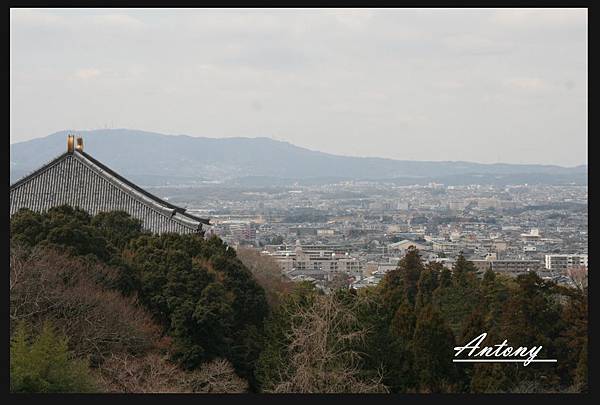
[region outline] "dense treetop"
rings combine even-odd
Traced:
[[[378,286],[357,290],[341,289],[325,295],[308,283],[286,283],[270,259],[246,250],[235,251],[217,237],[206,239],[201,235],[153,234],[142,231],[140,223],[122,211],[94,215],[63,205],[42,214],[23,209],[11,218],[11,350],[17,354],[11,366],[14,391],[82,391],[93,389],[127,392],[205,392],[214,390],[272,392],[579,392],[587,390],[587,282],[579,288],[562,287],[530,273],[511,279],[488,270],[482,276],[461,254],[451,270],[437,263],[423,264],[418,251],[412,247],[394,270],[389,272]],[[498,344],[506,339],[511,346],[543,346],[540,358],[556,358],[558,363],[538,363],[524,367],[511,364],[453,364],[454,346],[464,344],[486,331],[486,345]],[[28,370],[28,365],[47,351],[61,361],[62,372]]]

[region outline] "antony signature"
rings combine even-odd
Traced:
[[[532,362],[556,362],[556,359],[536,359],[543,346],[534,346],[530,348],[521,346],[517,348],[509,346],[506,338],[502,343],[491,346],[481,346],[488,334],[484,332],[464,346],[453,347],[456,352],[455,357],[460,356],[464,351],[469,350],[466,354],[470,359],[461,359],[455,358],[452,362],[523,362],[523,366],[528,366]]]

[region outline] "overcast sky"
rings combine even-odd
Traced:
[[[539,163],[573,166],[587,163],[587,10],[268,10],[36,10],[12,9],[11,16],[11,143],[44,136],[63,129],[126,128],[205,137],[266,136],[324,152],[357,156],[372,156],[414,160],[463,160],[480,162]]]

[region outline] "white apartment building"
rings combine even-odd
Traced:
[[[569,268],[581,266],[588,267],[588,254],[552,254],[550,255],[545,255],[545,265],[546,269],[556,271],[563,271]]]
[[[306,247],[297,246],[293,251],[288,250],[286,251],[264,252],[262,254],[268,254],[274,258],[281,268],[282,272],[287,273],[293,270],[297,270],[301,272],[306,270],[311,271],[323,272],[329,274],[341,272],[357,277],[361,277],[363,272],[363,265],[359,259],[348,254],[340,254],[322,247],[320,250],[306,249]]]

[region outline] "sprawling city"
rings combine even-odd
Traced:
[[[433,183],[426,185],[400,186],[390,183],[358,181],[310,186],[291,185],[254,188],[209,186],[201,188],[180,187],[154,188],[153,192],[202,216],[211,218],[212,225],[208,231],[219,236],[233,247],[250,247],[276,259],[284,275],[292,280],[310,280],[325,289],[331,281],[340,282],[340,274],[345,275],[348,285],[357,288],[378,283],[388,270],[394,270],[410,245],[417,247],[425,262],[438,262],[451,268],[459,252],[475,263],[481,274],[488,268],[509,275],[516,275],[531,271],[537,272],[544,278],[563,283],[570,283],[565,271],[571,267],[588,267],[588,193],[586,185],[467,185],[455,186]]]
[[[12,397],[25,400],[47,394],[123,394],[189,394],[201,402],[215,394],[236,394],[287,401],[277,394],[311,394],[309,402],[323,394],[357,394],[359,399],[449,398],[446,393],[479,400],[478,394],[508,394],[535,401],[537,393],[573,401],[590,397],[589,364],[588,12],[586,8],[306,8],[302,9],[102,8],[10,8],[10,168],[8,305],[4,313],[9,336],[3,384]],[[183,396],[155,396],[168,403]],[[346,401],[348,396],[332,395],[326,399]]]

